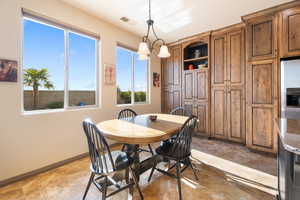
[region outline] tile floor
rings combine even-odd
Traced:
[[[0,200],[81,200],[89,175],[89,158],[85,158],[52,170],[15,183],[4,187],[0,188]],[[197,157],[196,153],[194,162],[199,177],[199,181],[195,180],[191,170],[189,169],[184,172],[182,176],[183,195],[185,200],[195,199],[200,200],[275,200],[274,196],[260,190],[254,185],[261,185],[252,181],[252,185],[247,184],[243,178],[228,173],[220,168],[212,166],[215,159],[213,156],[209,165],[201,162],[201,156]],[[198,151],[200,156],[207,155],[205,159],[210,155],[219,156],[221,161],[230,160],[239,164],[243,164],[248,168],[261,170],[264,172],[272,174],[276,173],[276,163],[275,158],[251,152],[244,147],[239,145],[226,143],[219,141],[202,139],[196,138],[193,142],[194,151]],[[151,182],[147,184],[148,171],[141,176],[140,184],[144,194],[145,200],[174,200],[178,199],[177,186],[176,180],[155,172]],[[86,200],[93,200],[100,199],[100,192],[93,186],[92,186]],[[118,200],[127,199],[128,191],[126,190],[110,198],[112,200]],[[136,191],[135,191],[134,199],[140,199]],[[143,153],[142,157],[148,156],[148,153]],[[266,164],[270,167],[262,166]],[[237,170],[243,170],[243,168]]]

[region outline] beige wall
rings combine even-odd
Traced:
[[[17,83],[0,83],[0,181],[74,156],[78,155],[87,151],[87,147],[81,125],[82,120],[87,117],[91,117],[95,122],[99,122],[103,120],[114,118],[119,110],[123,108],[116,106],[116,86],[105,86],[101,80],[100,84],[100,94],[101,108],[96,108],[58,112],[35,114],[23,114],[21,111],[21,97],[22,99],[21,81]],[[100,53],[100,69],[101,77],[103,77],[103,63],[115,63],[115,48],[117,42],[133,47],[137,47],[140,38],[134,35],[86,14],[57,0],[0,0],[0,57],[3,58],[17,60],[21,64],[22,33],[21,22],[21,8],[23,7],[56,19],[96,33],[101,36]],[[132,106],[138,113],[160,112],[160,88],[151,88],[151,104]],[[160,72],[160,61],[155,56],[151,61],[151,72]]]

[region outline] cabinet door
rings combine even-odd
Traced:
[[[166,59],[162,59],[162,108],[162,112],[167,113],[169,113],[172,109],[181,105],[181,47],[179,44],[178,46],[174,46],[170,48],[171,57],[170,55],[170,57]]]
[[[180,90],[174,90],[172,93],[173,102],[172,109],[172,110],[177,107],[180,107],[181,105],[181,97],[180,93],[181,94]]]
[[[223,87],[216,87],[211,89],[213,90],[211,91],[212,95],[211,108],[212,109],[211,114],[211,128],[212,136],[218,138],[226,139],[227,138],[226,125],[226,89]]]
[[[271,59],[276,57],[277,51],[277,42],[276,31],[277,33],[276,22],[275,17],[271,16],[267,16],[269,17],[263,17],[255,20],[247,24],[247,45],[248,59],[251,61],[258,60]]]
[[[162,108],[161,108],[163,113],[168,113],[169,107],[169,91],[167,90],[162,90],[161,100],[162,104]]]
[[[278,95],[277,88],[278,90],[277,71],[277,64],[276,60],[269,60],[265,61],[261,61],[250,63],[248,67],[247,74],[247,114],[246,137],[247,137],[246,142],[248,147],[258,150],[275,153],[277,150],[277,135],[275,129],[275,124],[274,120],[278,118]]]
[[[173,61],[173,66],[172,70],[173,70],[172,74],[173,74],[172,82],[171,84],[176,88],[180,89],[181,85],[181,53],[181,47],[179,46],[177,46],[171,49],[172,53]]]
[[[209,101],[208,95],[209,73],[209,69],[205,69],[201,70],[195,70],[194,73],[194,115],[198,117],[199,121],[197,126],[198,134],[201,135],[208,136],[210,135],[209,118],[209,106],[208,99]]]
[[[207,136],[209,136],[209,124],[208,103],[206,102],[202,102],[204,103],[198,103],[194,108],[194,115],[198,117],[197,132],[197,134]]]
[[[162,112],[165,113],[169,114],[173,109],[180,106],[180,92],[176,91],[170,92],[172,91],[166,90],[162,92],[162,101],[164,106],[162,108]]]
[[[173,79],[172,86],[173,104],[173,109],[177,107],[181,106],[181,72],[182,68],[181,56],[181,46],[177,45],[179,46],[175,46],[172,50],[173,60]]]
[[[246,122],[245,115],[246,115],[245,110],[245,99],[244,88],[234,87],[236,88],[230,88],[230,91],[228,91],[227,96],[227,127],[228,139],[232,141],[243,143],[245,143],[245,120]]]
[[[227,63],[227,71],[226,69],[227,75],[227,81],[228,79],[230,85],[243,85],[245,81],[245,34],[244,29],[241,29],[236,31],[228,33],[228,41],[227,46],[228,50]]]
[[[172,54],[169,58],[163,59],[162,66],[162,87],[164,88],[168,88],[172,84],[173,74],[173,66],[172,61],[173,63],[172,59],[173,61]]]
[[[194,114],[194,101],[183,101],[183,106],[185,110],[187,115],[190,115]]]
[[[227,129],[228,139],[236,142],[245,143],[245,90],[244,86],[245,78],[245,50],[244,29],[239,30],[228,33],[228,41],[227,48],[228,46],[227,68],[227,98]]]
[[[227,52],[226,45],[226,34],[225,34],[218,36],[220,35],[214,36],[212,38],[212,58],[211,62],[212,74],[212,86],[225,86],[226,82],[226,56]]]
[[[184,71],[183,74],[183,101],[193,101],[194,97],[194,78],[193,71]]]
[[[280,26],[281,32],[282,34],[280,38],[281,50],[281,57],[299,56],[300,54],[300,6],[289,9],[288,9],[282,12],[280,16]]]
[[[161,68],[162,74],[162,84],[161,93],[162,91],[161,102],[162,102],[161,109],[163,113],[169,113],[169,109],[173,106],[169,104],[173,104],[173,98],[170,97],[172,90],[172,85],[170,81],[171,81],[173,76],[173,72],[172,55],[170,57],[166,59],[162,59],[162,70]]]
[[[194,72],[194,94],[195,100],[200,101],[207,101],[208,99],[208,69],[204,69],[202,70],[198,70]]]
[[[162,80],[161,91],[161,111],[164,113],[166,113],[167,107],[167,83],[168,85],[167,80],[167,59],[162,59],[161,62],[161,71],[162,77],[161,75]]]

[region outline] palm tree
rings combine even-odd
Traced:
[[[49,81],[50,77],[48,70],[49,69],[43,68],[41,69],[29,68],[25,70],[24,77],[24,83],[25,85],[33,88],[33,99],[34,97],[33,108],[35,109],[37,108],[38,100],[38,95],[39,87],[42,86],[45,88],[50,89],[54,89],[54,86],[50,80]]]

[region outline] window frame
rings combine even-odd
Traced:
[[[56,22],[53,22],[47,19],[41,17],[30,15],[32,14],[23,13],[21,20],[21,27],[22,25],[21,32],[21,52],[20,77],[22,98],[21,99],[21,109],[22,113],[27,114],[42,113],[46,113],[59,112],[71,110],[77,110],[93,108],[100,108],[100,98],[99,100],[100,92],[100,86],[99,88],[100,78],[99,59],[100,52],[99,48],[100,44],[100,38],[92,35],[87,32],[72,28]],[[63,108],[48,109],[30,110],[25,110],[24,103],[24,82],[23,84],[24,76],[24,71],[25,67],[23,66],[24,56],[24,24],[25,20],[29,20],[40,24],[58,29],[64,31],[64,77],[63,75],[64,81],[64,104]],[[69,103],[69,33],[76,34],[89,39],[95,40],[95,82],[96,86],[95,91],[95,104],[91,105],[77,106],[70,106]]]
[[[131,103],[127,104],[118,104],[118,99],[116,99],[116,105],[122,107],[122,106],[139,105],[143,105],[150,104],[150,89],[149,85],[150,77],[150,57],[147,61],[147,79],[146,84],[147,82],[146,93],[146,101],[142,102],[135,102],[135,97],[134,99],[135,91],[135,67],[134,56],[135,54],[138,55],[136,50],[133,50],[118,44],[116,49],[116,53],[118,49],[119,48],[129,52],[131,56],[131,83]],[[117,59],[117,54],[116,55],[116,62],[118,58]],[[117,72],[116,75],[117,77]]]

